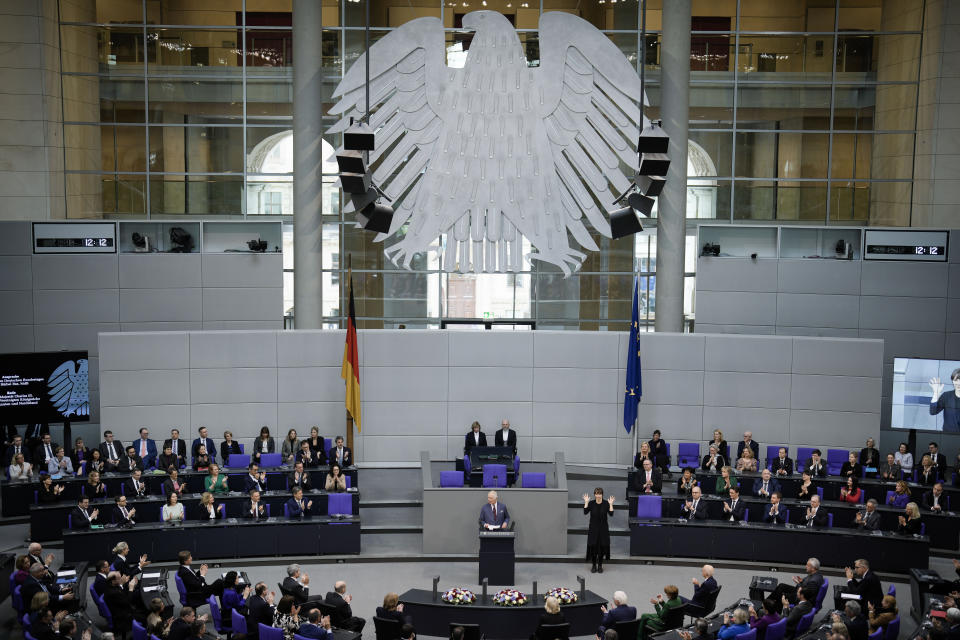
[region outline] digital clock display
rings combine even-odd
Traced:
[[[911,255],[924,256],[941,256],[945,255],[945,247],[932,245],[867,245],[867,253],[877,255],[890,255],[907,256]]]
[[[33,227],[33,249],[36,254],[104,254],[117,253],[116,224],[111,222],[68,222],[48,223],[34,222]]]
[[[890,261],[946,262],[948,258],[949,244],[949,234],[946,230],[894,229],[866,229],[864,233],[864,252],[863,256],[865,260]]]
[[[114,246],[114,238],[87,238],[38,238],[36,245],[39,248],[110,248]]]

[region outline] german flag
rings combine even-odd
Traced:
[[[349,308],[345,346],[341,372],[341,376],[345,382],[346,391],[345,396],[345,407],[355,422],[359,432],[361,425],[361,403],[359,369],[359,354],[356,327],[355,310],[351,271],[348,276]]]

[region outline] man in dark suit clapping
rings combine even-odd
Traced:
[[[612,628],[616,622],[636,620],[637,615],[636,608],[627,604],[628,599],[625,592],[619,590],[614,592],[613,597],[613,607],[609,609],[604,605],[600,607],[603,615],[597,634],[597,638],[603,638],[606,629]]]
[[[691,500],[686,501],[682,509],[683,517],[689,520],[707,520],[708,516],[707,507],[705,502],[702,498],[702,492],[699,486],[695,486],[691,491]]]
[[[247,628],[247,638],[251,638],[255,640],[259,639],[259,630],[258,623],[262,623],[266,626],[272,626],[274,615],[274,600],[275,596],[274,592],[268,592],[266,583],[260,582],[255,585],[254,594],[247,599],[247,614],[246,618]]]
[[[773,474],[781,476],[786,475],[790,475],[793,473],[794,465],[793,460],[787,456],[787,452],[786,448],[782,447],[778,451],[778,457],[773,459],[771,462],[771,469]]]
[[[743,520],[746,508],[744,503],[740,498],[740,491],[738,487],[731,487],[729,490],[729,500],[724,500],[723,513],[723,520],[733,522],[740,522]]]
[[[346,583],[343,581],[336,581],[333,592],[328,592],[325,599],[327,604],[335,608],[332,617],[333,625],[339,628],[357,632],[361,632],[366,623],[364,619],[353,615],[351,606],[352,596],[346,593]]]
[[[786,507],[782,507],[780,503],[782,497],[781,492],[777,491],[770,495],[770,503],[764,506],[764,522],[771,524],[784,524],[787,520],[787,515],[788,511]]]

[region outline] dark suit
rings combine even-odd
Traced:
[[[297,635],[314,640],[332,640],[333,636],[332,630],[331,632],[318,625],[307,622],[302,624],[297,632]]]
[[[13,463],[13,459],[17,452],[17,448],[12,445],[6,449],[3,465],[5,467]],[[19,453],[23,454],[25,462],[31,462],[32,458],[31,452],[29,450],[25,445],[21,444],[19,448]]]
[[[826,527],[828,524],[828,515],[826,510],[821,504],[811,519],[806,519],[806,527]]]
[[[172,621],[165,640],[189,640],[191,636],[191,624],[185,621],[181,616]]]
[[[841,477],[853,476],[858,478],[863,475],[863,468],[859,462],[851,463],[848,461],[843,463],[840,472]]]
[[[863,513],[863,518],[858,524],[855,517],[852,523],[853,527],[860,529],[873,531],[879,528],[881,517],[878,511],[875,510],[869,513],[865,511]]]
[[[662,471],[656,467],[651,470],[651,475],[650,479],[651,485],[651,493],[661,493],[662,489]],[[647,481],[646,476],[646,471],[642,469],[634,473],[634,490],[642,493],[646,493],[645,485]]]
[[[604,614],[598,629],[598,636],[603,637],[605,629],[613,627],[614,624],[621,621],[631,621],[637,618],[636,608],[628,605],[621,605],[610,609]]]
[[[750,443],[750,447],[753,453],[754,458],[759,460],[759,443],[751,439]],[[742,458],[742,453],[745,447],[745,443],[742,439],[738,444],[737,453],[737,459]]]
[[[165,439],[163,448],[170,447],[173,449],[173,454],[180,458],[180,466],[185,465],[187,449],[187,442],[181,438],[178,438],[175,443],[172,439]]]
[[[517,439],[516,433],[513,429],[508,429],[506,441],[505,443],[504,440],[503,429],[497,429],[495,436],[495,446],[505,446],[513,448],[512,449],[515,456],[517,452],[517,445],[516,447]]]
[[[266,490],[266,481],[260,481],[259,479],[251,477],[249,473],[244,479],[244,492],[248,493],[251,491],[256,490],[262,492]]]
[[[334,626],[352,631],[361,632],[365,624],[365,619],[353,616],[352,609],[342,596],[335,591],[326,593],[325,601],[329,605],[335,608],[331,616],[331,621]]]
[[[688,601],[698,607],[702,608],[706,608],[708,601],[712,596],[714,592],[718,589],[718,585],[715,579],[711,576],[698,585],[694,585],[694,593],[692,598]]]
[[[306,499],[303,499],[298,503],[293,497],[286,502],[286,504],[290,517],[294,518],[301,517],[309,512]]]
[[[248,499],[244,502],[243,513],[244,518],[252,519],[256,517],[256,519],[265,519],[268,517],[265,504],[263,501],[258,502],[259,508],[258,515],[254,516],[252,512],[253,506],[252,501]]]
[[[205,578],[194,572],[189,566],[182,565],[177,569],[177,574],[181,579],[186,589],[187,605],[195,608],[205,604],[207,598],[213,593],[211,585],[207,585]]]
[[[132,459],[125,454],[123,457],[121,457],[117,466],[117,470],[122,473],[132,473],[136,468],[144,472],[144,462],[136,453]]]
[[[122,442],[116,439],[114,439],[111,444],[113,445],[113,449],[116,455],[112,457],[118,460],[126,455]],[[109,467],[110,465],[109,461],[111,458],[109,451],[108,443],[104,441],[100,443],[98,448],[101,452],[101,456],[104,461]]]
[[[86,513],[79,507],[75,507],[70,511],[72,528],[78,530],[89,529],[91,525],[98,525],[100,523],[97,517],[87,517],[92,516],[93,508],[87,508]]]
[[[106,575],[104,574],[96,573],[94,580],[94,588],[95,592],[99,595],[103,595],[103,594],[107,587],[108,583],[106,579]]]
[[[225,464],[231,454],[235,454],[239,455],[242,453],[238,442],[232,441],[228,447],[228,442],[224,441],[220,445],[221,459]]]
[[[288,475],[288,489],[292,490],[296,486],[300,486],[305,493],[312,489],[312,483],[310,473],[305,470],[298,481],[295,471]]]
[[[485,447],[487,444],[486,436],[481,430],[479,433],[479,444],[477,441],[472,430],[465,435],[464,446],[464,454],[469,455],[470,450],[475,446],[480,446]]]
[[[259,638],[259,632],[258,623],[262,623],[266,626],[273,626],[273,608],[260,596],[253,595],[247,598],[247,614],[246,618],[247,626],[247,637],[256,639]]]
[[[825,477],[827,474],[827,466],[826,461],[822,458],[815,464],[811,459],[805,466],[804,470],[813,477]]]
[[[851,619],[844,614],[840,615],[841,620],[847,628],[851,640],[867,640],[869,633],[869,627],[867,618],[863,613]]]
[[[337,462],[343,467],[351,466],[353,463],[352,452],[350,448],[346,446],[342,446],[342,451],[340,456],[337,455],[338,451],[336,446],[330,448],[328,455],[328,460],[330,464]]]
[[[767,498],[775,492],[782,491],[779,482],[773,478],[767,483],[766,493],[763,497],[760,492],[763,488],[764,482],[762,478],[760,478],[754,481],[752,491],[753,495]]]
[[[169,454],[169,455],[161,453],[158,457],[157,462],[157,468],[165,471],[171,466],[178,469],[184,466],[183,459],[174,453]]]
[[[32,460],[36,461],[35,466],[39,469],[46,469],[47,465],[46,460],[54,458],[56,449],[59,445],[56,443],[51,441],[49,448],[49,455],[48,457],[47,445],[40,444],[33,450]]]
[[[791,458],[787,457],[781,460],[778,456],[771,461],[770,469],[776,475],[782,468],[787,475],[791,475],[793,472],[794,464]]]
[[[764,506],[764,522],[774,524],[784,524],[786,521],[786,515],[788,512],[788,508],[781,504],[778,504],[778,514],[771,514],[772,504],[769,503]]]
[[[803,616],[810,613],[813,609],[812,603],[805,601],[800,601],[791,609],[787,617],[785,636],[789,640],[795,637],[798,624]]]
[[[21,586],[21,596],[24,603],[30,602],[37,593],[41,591],[46,591],[50,597],[50,609],[55,610],[65,608],[59,604],[60,598],[58,590],[49,588],[48,586],[39,581],[31,575],[26,578]]]
[[[931,510],[934,503],[933,491],[928,491],[923,494],[922,500],[924,508]],[[947,498],[945,493],[941,493],[938,499],[938,503],[942,511],[947,511]]]
[[[121,524],[128,522],[132,524],[134,520],[130,518],[130,507],[126,507],[126,516],[123,511],[119,505],[114,505],[112,515],[112,519],[114,523]]]
[[[858,460],[862,467],[872,467],[877,468],[881,463],[879,452],[876,448],[865,448],[860,451]],[[868,457],[871,458],[868,464]]]
[[[39,617],[30,624],[29,631],[30,635],[36,640],[63,640],[63,636],[56,632],[51,625],[44,623]],[[57,624],[54,620],[53,624]]]
[[[938,471],[937,475],[940,478],[944,478],[946,469],[946,457],[943,453],[938,451],[937,456],[935,461],[933,461]],[[932,460],[934,455],[929,454]]]
[[[147,467],[154,467],[158,454],[155,441],[151,439],[146,439],[146,446],[147,454],[145,457],[141,455],[141,439],[138,438],[130,444],[135,448],[135,452]]]
[[[733,505],[733,501],[728,499],[724,501],[724,504],[732,506],[731,511],[723,510],[722,520],[729,521],[739,522],[744,519],[744,514],[746,507],[743,499],[738,498],[735,505]]]
[[[708,514],[706,501],[701,497],[698,502],[693,502],[689,511],[685,503],[682,509],[684,517],[689,520],[708,520]]]
[[[874,604],[875,608],[880,608],[881,602],[884,595],[880,581],[872,571],[868,570],[862,578],[849,580],[847,584],[847,592],[854,593],[860,595],[862,599]]]
[[[498,502],[496,505],[496,511],[495,515],[492,506],[488,503],[483,505],[479,520],[479,524],[481,528],[487,524],[499,527],[505,523],[509,525],[509,513],[505,505]]]
[[[125,481],[123,485],[124,491],[124,495],[128,497],[140,497],[149,495],[149,490],[146,484],[142,478],[139,481],[139,489],[132,477]]]
[[[131,593],[127,587],[123,586],[108,586],[103,595],[104,601],[111,613],[113,621],[113,630],[116,632],[130,632],[132,627],[133,615],[133,606],[131,600]]]
[[[284,595],[292,595],[298,605],[305,603],[309,598],[309,589],[300,584],[295,578],[288,576],[283,581],[281,585]]]
[[[133,560],[129,560],[123,556],[118,554],[115,557],[111,565],[114,570],[124,575],[132,577],[141,572],[139,564],[139,557]]]
[[[195,458],[197,456],[199,448],[203,444],[206,448],[207,454],[210,455],[212,460],[215,459],[216,449],[213,439],[209,438],[202,439],[198,437],[193,441],[191,449],[191,456]]]

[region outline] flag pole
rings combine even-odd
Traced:
[[[346,426],[345,424],[346,438],[346,445],[353,453],[353,460],[356,461],[357,457],[357,452],[354,446],[354,421],[349,411],[345,407]],[[348,277],[347,280],[347,300],[349,305],[350,288],[352,287],[352,254],[348,253],[347,258]]]
[[[633,445],[634,457],[631,458],[631,465],[637,453],[639,444],[638,431],[638,422],[639,410],[633,424]],[[635,274],[634,290],[635,288],[634,295],[639,301],[639,277]]]

